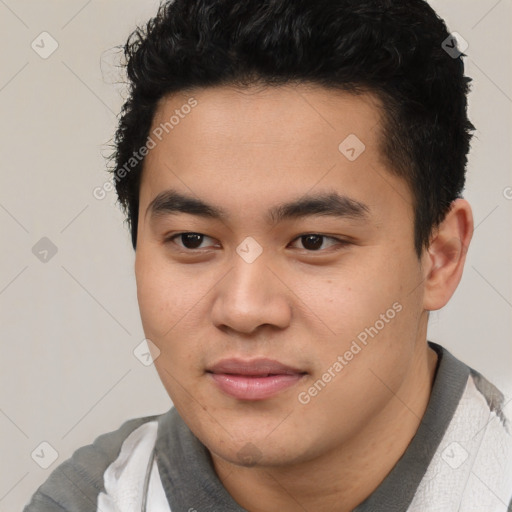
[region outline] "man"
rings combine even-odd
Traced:
[[[163,415],[129,420],[117,431],[102,436],[57,468],[34,496],[25,511],[281,511],[507,511],[512,495],[512,444],[500,390],[440,346],[426,341],[428,314],[445,306],[459,284],[473,229],[471,207],[461,196],[472,126],[466,115],[468,84],[460,54],[445,25],[424,1],[177,0],[162,5],[156,17],[130,37],[125,48],[130,89],[116,136],[113,177],[131,228],[141,320],[157,370],[175,407]]]

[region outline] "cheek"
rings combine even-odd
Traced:
[[[155,365],[168,392],[177,386],[175,378],[182,382],[189,382],[197,377],[196,372],[201,370],[205,354],[209,350],[205,341],[208,337],[205,320],[208,316],[208,293],[215,281],[214,276],[201,276],[196,269],[175,266],[162,254],[147,247],[141,246],[136,256],[135,269],[138,299],[141,319],[145,336],[157,346],[160,352]]]
[[[141,317],[145,333],[149,338],[154,337],[156,341],[166,337],[179,322],[186,312],[197,299],[193,291],[198,287],[190,287],[188,282],[184,275],[177,272],[169,262],[154,252],[141,247],[137,249],[135,269],[137,288],[137,295]]]
[[[292,277],[291,287],[300,300],[296,303],[304,309],[304,315],[316,317],[325,332],[332,336],[339,335],[344,338],[348,336],[353,336],[366,327],[369,322],[373,323],[378,319],[380,314],[391,308],[394,302],[400,299],[401,277],[396,270],[383,272],[382,262],[379,258],[371,256],[371,249],[364,255],[362,251],[350,259],[343,260],[343,264],[327,272],[323,269],[310,273],[295,273]]]
[[[178,312],[171,307],[172,301],[172,288],[157,284],[165,281],[162,275],[154,269],[151,270],[147,269],[137,274],[137,295],[141,317],[145,333],[150,339],[162,337],[168,329],[172,327],[174,318],[173,315]]]
[[[194,312],[193,305],[198,300],[189,290],[183,276],[159,255],[140,246],[137,250],[135,266],[135,271],[137,287],[137,295],[141,319],[145,336],[155,344],[159,351],[154,364],[162,382],[172,400],[177,402],[186,401],[186,396],[181,396],[181,389],[190,387],[190,373],[184,372],[185,367],[189,369],[196,365],[198,361],[192,361],[193,355],[198,352],[194,348],[194,340],[191,334],[197,326],[191,325],[190,318]]]
[[[384,248],[374,247],[360,252],[326,275],[319,270],[315,275],[294,274],[292,288],[300,300],[296,304],[304,311],[300,316],[311,324],[308,328],[317,333],[318,343],[317,356],[320,364],[317,370],[322,372],[348,350],[359,350],[353,344],[354,340],[361,346],[361,353],[353,357],[358,363],[349,365],[355,369],[361,364],[378,363],[381,358],[389,359],[393,353],[400,360],[397,350],[399,344],[405,343],[405,352],[409,351],[417,334],[419,313],[421,308],[418,265],[414,259],[404,254],[400,260],[387,257],[390,252]]]

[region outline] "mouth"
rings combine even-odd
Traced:
[[[224,393],[234,398],[241,400],[255,401],[270,398],[298,383],[308,373],[270,359],[261,359],[245,360],[232,358],[234,359],[225,359],[208,368],[207,372],[217,387]]]

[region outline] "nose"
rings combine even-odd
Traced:
[[[289,327],[291,316],[291,302],[287,294],[288,289],[276,275],[276,271],[269,268],[264,258],[260,257],[252,263],[248,263],[236,255],[233,268],[218,285],[217,291],[212,310],[212,320],[217,327],[234,331],[245,334],[252,334],[260,327],[266,325],[281,329]]]

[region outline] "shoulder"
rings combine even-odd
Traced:
[[[428,345],[438,353],[438,367],[432,394],[437,393],[436,400],[445,408],[447,404],[451,408],[457,406],[454,412],[463,415],[469,412],[478,413],[489,419],[488,416],[498,418],[499,427],[504,433],[509,433],[510,420],[506,415],[505,409],[507,404],[504,394],[484,376],[452,355],[447,349],[431,341]]]
[[[447,510],[476,510],[482,510],[505,511],[512,502],[512,440],[510,422],[506,409],[507,400],[502,392],[482,374],[458,360],[445,349],[437,346],[441,359],[438,389],[440,397],[437,401],[437,415],[441,415],[446,409],[453,409],[436,452],[432,459],[416,497],[415,505],[420,499],[424,510],[431,510],[425,505],[431,501],[434,493],[436,504]],[[438,427],[435,422],[429,426]],[[454,385],[454,379],[458,384]]]
[[[154,443],[157,422],[162,415],[157,415],[132,419],[125,422],[117,430],[103,434],[96,438],[92,444],[82,447],[75,451],[71,457],[59,465],[33,495],[29,504],[24,508],[24,512],[90,511],[97,511],[98,495],[105,492],[105,473],[115,460],[116,464],[122,459],[120,455],[122,450],[127,451],[133,450],[137,445],[144,442]],[[154,425],[154,429],[148,428]]]

